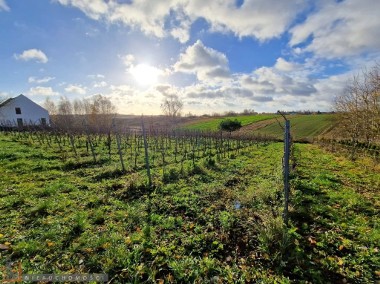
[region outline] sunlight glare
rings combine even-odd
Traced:
[[[161,72],[158,68],[145,64],[139,64],[133,67],[132,67],[130,71],[136,82],[141,85],[153,85],[157,83],[158,82],[158,78]]]

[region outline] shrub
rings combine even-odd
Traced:
[[[233,119],[226,119],[222,121],[221,121],[219,125],[219,129],[224,131],[228,131],[230,132],[235,131],[241,128],[242,126],[241,122],[236,119],[232,120]]]

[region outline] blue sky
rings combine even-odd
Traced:
[[[287,1],[271,0],[223,0],[215,1],[193,0],[168,0],[164,1],[140,0],[0,0],[0,97],[12,97],[22,93],[40,104],[48,97],[58,102],[62,95],[70,99],[90,97],[97,94],[108,96],[115,104],[119,113],[130,114],[161,114],[160,104],[165,97],[175,94],[184,101],[184,114],[191,112],[197,114],[253,109],[260,112],[273,112],[279,110],[331,110],[334,97],[342,93],[347,80],[364,68],[373,66],[380,58],[380,1],[374,0],[291,0]]]

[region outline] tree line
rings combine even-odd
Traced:
[[[43,105],[49,111],[52,126],[64,130],[72,129],[73,130],[86,130],[100,132],[111,127],[113,118],[116,116],[116,108],[110,99],[102,95],[99,94],[89,98],[75,99],[71,101],[66,97],[62,96],[57,103],[47,97]]]
[[[342,95],[338,96],[335,101],[335,108],[338,114],[337,133],[339,137],[345,140],[350,140],[353,146],[361,144],[371,145],[380,143],[380,64],[376,64],[373,68],[362,70],[362,73],[355,76],[347,82],[346,88]]]

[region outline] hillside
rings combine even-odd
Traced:
[[[329,131],[334,126],[335,118],[335,114],[321,114],[317,115],[294,115],[288,116],[291,126],[291,132],[294,140],[307,140]],[[272,136],[276,138],[283,138],[283,129],[280,127],[279,122],[284,126],[283,120],[280,116],[276,121],[275,119],[271,120],[272,123],[263,126],[263,127],[254,129],[255,133]]]
[[[235,119],[239,120],[242,124],[244,126],[254,123],[267,120],[272,119],[278,115],[272,114],[258,114],[256,115],[247,115],[223,117],[217,117],[207,118],[195,119],[186,123],[182,125],[182,129],[183,128],[191,130],[210,130],[214,131],[218,130],[218,127],[221,121],[225,119]]]
[[[227,117],[213,118],[198,118],[188,122],[184,123],[182,127],[186,129],[197,130],[209,130],[216,131],[220,122],[225,119],[236,119],[242,122],[243,127],[238,132],[251,133],[258,133],[256,134],[271,136],[278,139],[282,139],[283,135],[283,130],[284,120],[280,115],[272,114],[260,114],[258,115]],[[334,125],[335,119],[335,114],[314,114],[312,115],[288,115],[287,117],[291,123],[291,130],[294,140],[307,140],[324,133],[329,132]]]

